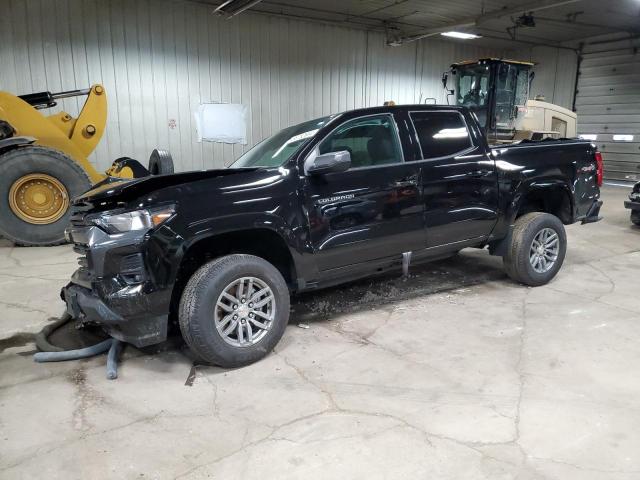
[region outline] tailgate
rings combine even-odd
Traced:
[[[600,188],[603,178],[603,170],[602,155],[593,144],[588,144],[588,147],[577,162],[576,167],[575,202],[575,208],[574,217],[578,220],[597,217],[600,206],[602,202],[599,202],[600,194]]]

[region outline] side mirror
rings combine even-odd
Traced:
[[[448,81],[448,73],[444,72],[441,79],[443,86],[445,90],[447,89]]]
[[[529,78],[528,80],[529,86],[528,84],[530,90],[532,85],[532,84],[535,77],[535,71],[531,71],[529,74]]]
[[[306,173],[309,175],[322,175],[332,173],[344,172],[350,168],[351,164],[351,157],[349,151],[343,150],[345,151],[332,152],[316,156],[311,163],[307,166]]]

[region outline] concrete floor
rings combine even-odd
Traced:
[[[197,366],[192,386],[185,385],[193,364],[184,347],[169,347],[151,356],[128,347],[116,381],[105,380],[105,357],[62,364],[34,364],[32,335],[46,323],[46,318],[63,310],[57,293],[75,267],[75,257],[68,246],[42,249],[0,246],[0,478],[15,478],[301,478],[568,479],[599,480],[640,478],[640,297],[637,284],[640,265],[640,229],[631,226],[622,204],[628,189],[604,187],[604,221],[594,225],[568,227],[569,247],[564,267],[551,285],[533,289],[513,284],[503,274],[500,259],[475,250],[463,251],[458,257],[414,269],[408,281],[395,277],[363,281],[296,300],[292,321],[276,351],[258,364],[235,370]]]

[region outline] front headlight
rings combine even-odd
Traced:
[[[144,209],[119,213],[112,213],[106,212],[92,219],[93,223],[109,233],[122,233],[130,231],[148,230],[160,225],[171,217],[175,212],[175,205],[165,205],[165,206],[149,209]]]

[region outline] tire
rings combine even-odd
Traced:
[[[632,210],[630,216],[630,220],[634,225],[639,226],[640,226],[640,211],[636,210]]]
[[[558,217],[550,214],[539,212],[532,212],[519,217],[516,221],[506,255],[503,258],[503,264],[508,275],[515,281],[531,286],[539,286],[548,283],[559,271],[565,258],[567,242],[564,226]],[[535,255],[533,261],[531,257],[534,239],[543,239],[549,233],[548,242],[550,249],[544,252],[550,256],[543,255],[545,264],[542,259],[538,260]],[[555,261],[549,266],[549,260],[555,256]],[[556,234],[557,242],[553,241],[553,234]],[[554,256],[552,248],[557,247]],[[539,233],[543,237],[538,237]]]
[[[151,154],[149,161],[149,167],[148,169],[151,175],[172,174],[174,173],[174,165],[173,160],[171,155],[168,151],[159,149],[154,149]]]
[[[289,293],[285,280],[277,269],[264,259],[252,255],[234,254],[218,258],[202,266],[189,280],[182,294],[179,307],[179,326],[185,341],[195,355],[204,362],[227,368],[244,366],[263,358],[273,349],[283,335],[289,319],[290,300]],[[248,309],[250,296],[244,305],[239,301],[235,303],[221,297],[223,291],[230,287],[234,295],[238,295],[238,291],[229,286],[244,278],[243,290],[250,288],[255,296],[257,288],[268,287],[273,295],[273,303],[259,308],[273,308],[271,322],[264,321],[263,325],[270,325],[266,331],[256,326],[255,322],[259,317]],[[220,327],[217,323],[228,315],[246,316],[245,327],[233,317]],[[254,344],[246,342],[250,325],[261,335]],[[236,304],[237,309],[226,311],[217,306],[219,300],[228,306]],[[228,337],[223,336],[222,329],[234,327]],[[255,278],[257,287],[249,287],[248,277]],[[240,345],[240,330],[245,338],[245,345]],[[260,304],[260,296],[254,305]],[[249,319],[249,315],[254,315],[254,320]]]
[[[14,136],[16,132],[14,128],[6,121],[4,120],[0,120],[0,140],[10,138]]]
[[[74,198],[88,190],[91,186],[90,180],[85,172],[76,162],[66,155],[56,150],[38,146],[27,146],[8,151],[0,156],[0,234],[18,245],[27,246],[45,246],[65,243],[64,231],[69,223],[70,211],[68,207]],[[52,178],[66,189],[65,201],[67,206],[59,210],[59,217],[52,218],[50,222],[38,224],[20,217],[12,207],[9,198],[12,194],[12,188],[21,179],[34,174]]]

